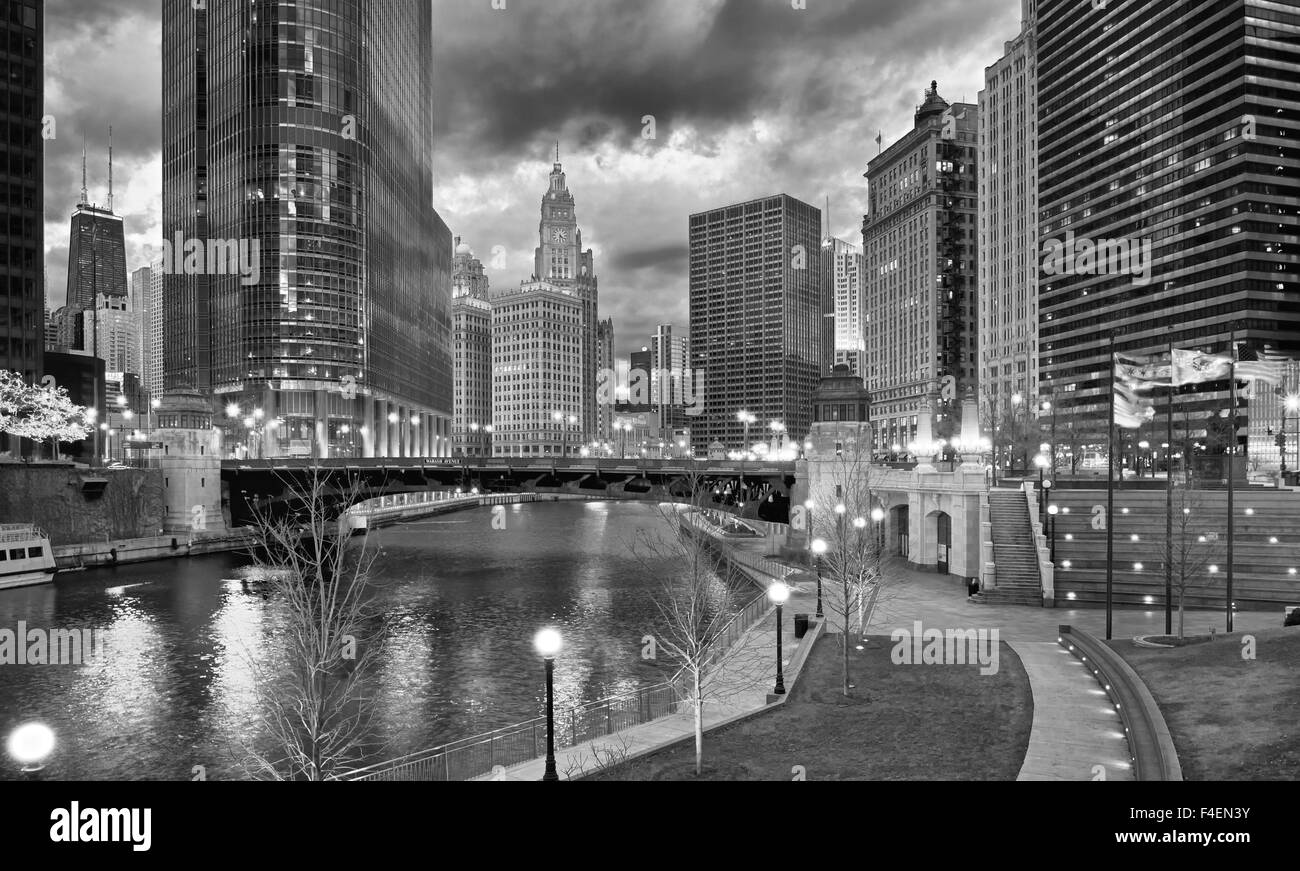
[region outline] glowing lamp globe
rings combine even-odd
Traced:
[[[557,655],[562,646],[562,639],[560,633],[551,627],[539,631],[535,636],[534,645],[538,653],[545,658],[552,658]]]
[[[822,539],[818,538],[813,540],[811,543],[811,549],[813,553],[819,556],[823,555],[827,550],[827,543]]]
[[[7,751],[14,760],[25,767],[40,766],[55,748],[55,733],[42,723],[29,723],[18,727],[11,733],[7,742]]]
[[[789,587],[784,583],[779,581],[774,583],[769,587],[768,592],[769,599],[774,603],[779,605],[783,604],[788,600],[790,593]]]

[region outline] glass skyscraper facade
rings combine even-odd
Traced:
[[[43,2],[10,2],[0,4],[0,58],[7,75],[0,77],[0,124],[9,131],[0,150],[0,223],[5,229],[4,243],[0,245],[0,368],[18,372],[31,383],[42,371],[44,346],[43,213]]]
[[[183,0],[164,2],[164,241],[175,251],[197,239],[208,255],[197,271],[177,253],[166,283],[165,381],[168,388],[208,390],[238,439],[240,421],[258,421],[257,451],[264,456],[444,456],[450,453],[452,398],[451,323],[452,235],[432,206],[432,12],[421,0],[378,3],[325,0],[248,4],[209,4],[199,11]],[[211,255],[221,245],[244,256],[237,271]]]
[[[1295,353],[1300,346],[1300,264],[1296,236],[1300,220],[1300,112],[1295,99],[1300,80],[1300,0],[1192,0],[1175,4],[1150,0],[1113,0],[1103,6],[1066,0],[1039,0],[1037,6],[1040,245],[1071,240],[1077,250],[1104,243],[1109,252],[1136,245],[1141,256],[1122,262],[1076,261],[1073,269],[1039,270],[1040,365],[1043,391],[1054,399],[1058,428],[1088,429],[1094,443],[1104,442],[1110,384],[1109,351],[1152,354],[1173,346],[1225,353],[1232,338]],[[1209,420],[1227,412],[1227,382],[1211,382],[1179,400],[1175,427],[1204,435]]]

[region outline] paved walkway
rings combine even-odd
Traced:
[[[1055,642],[1014,641],[1009,643],[1026,669],[1035,702],[1029,745],[1017,780],[1134,780],[1128,745],[1118,714],[1093,676],[1079,660]]]
[[[1008,643],[1026,669],[1035,705],[1030,740],[1018,780],[1133,780],[1130,755],[1121,720],[1100,685],[1079,660],[1057,644],[1058,626],[1065,623],[1105,638],[1105,610],[1099,609],[971,603],[961,582],[934,574],[919,572],[896,560],[889,568],[891,582],[882,595],[869,623],[869,633],[883,634],[921,622],[926,628],[998,629],[1000,640]],[[1113,611],[1113,638],[1120,639],[1164,632],[1164,609]],[[1281,612],[1238,612],[1234,617],[1234,631],[1246,632],[1281,626]],[[1224,630],[1223,612],[1188,611],[1185,626],[1190,635]]]

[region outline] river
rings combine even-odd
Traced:
[[[373,689],[380,700],[374,738],[385,743],[385,759],[529,719],[544,710],[543,666],[532,648],[532,636],[543,625],[553,625],[564,634],[565,646],[556,663],[557,708],[637,689],[666,679],[663,668],[641,658],[642,637],[655,631],[660,618],[655,598],[675,564],[634,554],[631,545],[644,531],[655,535],[665,528],[652,505],[614,502],[559,502],[506,506],[505,529],[495,529],[490,508],[473,509],[374,531],[369,540],[378,550],[373,575],[375,601],[390,619],[390,641],[375,671]],[[245,748],[259,743],[261,709],[252,665],[270,663],[284,646],[282,605],[236,580],[245,557],[227,555],[141,564],[59,576],[54,584],[0,592],[0,628],[81,629],[104,629],[104,652],[81,665],[0,665],[0,736],[24,722],[41,721],[56,732],[57,748],[40,775],[47,779],[192,779],[200,770],[207,779],[245,778]],[[0,780],[22,777],[8,757],[0,759]]]

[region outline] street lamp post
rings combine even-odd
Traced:
[[[1011,398],[1012,410],[1011,420],[1013,432],[1012,437],[1016,437],[1016,429],[1018,426],[1018,411],[1024,402],[1022,394],[1018,392],[1013,394]],[[1014,457],[1010,455],[1008,457],[1009,470],[1014,472]]]
[[[1059,512],[1059,507],[1055,504],[1049,504],[1047,508],[1048,519],[1049,553],[1049,560],[1055,568],[1055,526],[1056,518]]]
[[[546,681],[546,725],[547,747],[545,770],[542,781],[558,781],[555,756],[554,727],[554,659],[562,647],[562,639],[558,631],[548,628],[540,631],[535,636],[534,643],[536,650],[544,658]]]
[[[819,538],[811,541],[811,549],[814,555],[814,562],[817,585],[817,602],[816,617],[823,618],[822,574],[823,557],[827,549],[827,543]]]
[[[786,693],[783,678],[782,649],[782,611],[784,603],[788,600],[790,592],[789,588],[784,582],[778,581],[770,586],[768,590],[769,599],[776,605],[776,658],[777,670],[774,694],[781,695]]]
[[[885,520],[886,514],[882,507],[876,505],[871,512],[871,519],[876,525],[876,557],[879,559],[884,546],[884,532],[883,521]]]
[[[1051,484],[1045,480],[1045,472],[1049,464],[1048,458],[1044,453],[1040,453],[1035,458],[1035,464],[1038,468],[1039,478],[1038,497],[1040,517],[1044,509],[1046,489]]]

